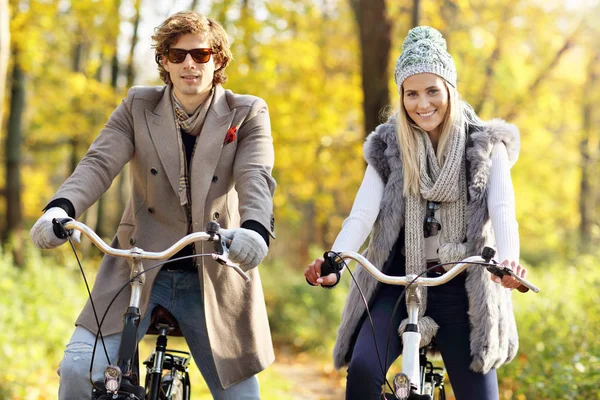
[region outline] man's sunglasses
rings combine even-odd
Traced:
[[[435,218],[435,211],[440,208],[440,202],[427,201],[427,208],[426,215],[424,223],[424,237],[427,238],[432,236],[436,236],[441,229],[441,224]]]
[[[209,48],[198,48],[189,50],[176,48],[171,48],[166,50],[165,54],[169,62],[178,64],[183,62],[186,58],[189,53],[193,60],[198,63],[207,63],[210,59],[211,55],[213,54],[213,50]]]

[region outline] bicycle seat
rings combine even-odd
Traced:
[[[169,328],[168,336],[177,336],[182,337],[183,335],[181,331],[177,321],[171,314],[168,310],[163,307],[159,305],[154,308],[152,312],[151,319],[151,323],[149,328],[146,334],[152,334],[156,335],[160,334],[159,325],[167,325]]]

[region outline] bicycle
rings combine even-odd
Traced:
[[[121,334],[121,342],[116,363],[111,363],[106,353],[108,365],[104,371],[103,379],[94,382],[92,378],[92,368],[98,337],[102,340],[101,333],[102,322],[110,309],[112,301],[98,324],[98,330],[90,364],[90,380],[92,384],[92,400],[190,400],[191,386],[188,372],[190,352],[167,349],[167,336],[183,336],[174,317],[165,309],[159,306],[153,310],[151,326],[147,333],[158,335],[154,351],[144,362],[147,372],[144,386],[140,386],[139,377],[138,327],[141,320],[139,305],[146,272],[159,267],[168,262],[173,255],[186,246],[197,241],[208,241],[214,243],[214,253],[198,254],[190,257],[210,256],[221,265],[232,268],[249,283],[250,278],[240,267],[229,260],[228,255],[230,240],[219,235],[219,225],[215,222],[208,222],[205,232],[197,232],[186,235],[170,247],[162,252],[148,252],[136,247],[127,250],[114,248],[108,245],[87,225],[69,218],[52,220],[54,231],[60,238],[68,238],[74,230],[78,230],[90,238],[93,243],[105,254],[117,257],[129,258],[131,262],[131,271],[130,280],[124,284],[119,293],[129,284],[131,288],[130,303],[124,314],[124,328]],[[157,260],[162,261],[145,271],[141,260]]]
[[[321,267],[321,276],[339,272],[347,265],[345,260],[350,259],[355,261],[380,282],[393,285],[403,285],[405,288],[393,311],[394,314],[405,292],[408,315],[408,324],[402,335],[403,348],[401,372],[394,376],[394,388],[386,381],[396,399],[403,400],[433,400],[436,394],[436,399],[445,400],[444,376],[445,372],[443,368],[435,367],[426,359],[427,348],[419,349],[421,335],[418,330],[419,310],[419,300],[417,290],[418,286],[438,286],[448,282],[472,265],[482,265],[495,275],[501,277],[508,275],[516,278],[521,284],[517,289],[522,292],[532,291],[538,293],[539,289],[531,283],[513,273],[511,269],[492,260],[496,250],[485,246],[481,256],[472,256],[461,261],[435,265],[418,275],[394,276],[387,275],[380,271],[363,256],[355,252],[325,252],[324,261]],[[450,264],[454,264],[452,268],[439,277],[422,277],[428,270]],[[387,348],[385,353],[387,358]]]

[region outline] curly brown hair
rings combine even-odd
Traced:
[[[155,49],[155,60],[157,64],[161,79],[167,84],[171,84],[171,80],[169,74],[164,68],[162,64],[162,59],[168,49],[179,40],[180,37],[187,34],[207,34],[209,43],[214,52],[215,62],[220,63],[220,67],[214,72],[213,85],[226,83],[227,77],[225,69],[233,58],[229,45],[227,34],[224,29],[219,23],[196,12],[192,11],[181,11],[167,18],[162,24],[155,28],[155,34],[151,37],[154,43],[152,47]]]

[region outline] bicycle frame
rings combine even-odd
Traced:
[[[137,373],[137,343],[138,329],[141,317],[139,308],[143,287],[145,283],[145,271],[141,260],[167,260],[186,246],[197,241],[215,241],[216,252],[210,254],[213,259],[222,265],[232,268],[249,283],[250,278],[240,267],[229,260],[227,240],[218,234],[219,226],[212,221],[207,227],[207,232],[198,232],[187,235],[162,252],[148,252],[136,247],[126,250],[113,248],[107,244],[90,228],[86,224],[70,219],[54,220],[53,224],[59,224],[66,230],[76,229],[90,238],[93,243],[105,254],[118,257],[127,258],[131,261],[130,287],[131,292],[129,305],[124,315],[124,328],[121,335],[121,341],[116,365],[109,365],[104,372],[104,381],[99,383],[111,397],[116,399],[120,388],[124,387],[129,391],[133,391],[138,398],[143,399],[145,390],[139,384]],[[102,393],[94,387],[93,399],[102,398]]]
[[[421,338],[418,328],[420,300],[417,291],[418,286],[438,286],[448,282],[468,268],[470,263],[489,263],[489,261],[480,256],[474,256],[466,258],[454,266],[444,274],[436,278],[424,277],[410,274],[405,276],[389,276],[380,271],[363,256],[355,252],[341,252],[336,255],[343,260],[350,259],[355,261],[360,265],[377,280],[386,284],[407,286],[406,297],[406,303],[408,315],[408,323],[402,335],[403,346],[402,357],[402,366],[400,378],[394,380],[397,388],[395,393],[401,399],[408,399],[411,393],[421,393],[421,387],[419,355],[419,346]],[[537,293],[539,289],[524,279],[515,276],[523,285]]]
[[[181,374],[186,386],[183,386],[179,389],[183,390],[182,397],[185,400],[189,399],[191,386],[190,388],[188,369],[190,358],[191,357],[189,352],[167,349],[167,336],[170,329],[169,324],[158,324],[158,335],[155,350],[143,364],[147,366],[146,383],[148,390],[148,394],[145,400],[160,400],[159,394],[163,388],[162,386],[164,382],[162,373],[164,369],[170,369],[171,381],[178,380],[178,374]],[[168,399],[171,394],[172,386],[163,393]]]

